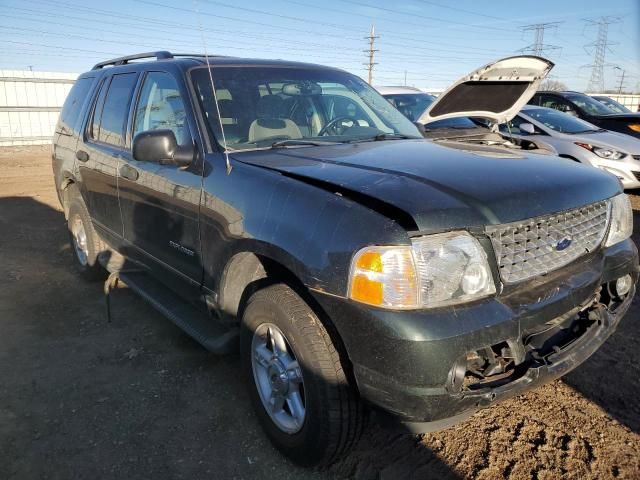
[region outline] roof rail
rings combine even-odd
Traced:
[[[93,66],[92,70],[100,69],[106,66],[113,65],[113,66],[122,65],[129,63],[129,61],[134,60],[150,58],[154,58],[157,60],[171,59],[175,56],[170,51],[157,51],[155,52],[150,52],[137,54],[133,55],[125,56],[102,62],[98,63]]]

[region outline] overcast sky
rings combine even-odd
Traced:
[[[0,69],[83,72],[99,61],[120,55],[163,49],[179,52],[202,52],[263,58],[277,58],[313,62],[340,67],[366,78],[366,38],[373,23],[378,34],[374,85],[404,84],[406,75],[406,84],[434,89],[443,88],[464,74],[499,57],[512,54],[534,42],[534,31],[523,31],[522,26],[546,22],[562,22],[545,32],[544,43],[558,48],[546,50],[546,55],[555,62],[554,76],[573,89],[585,90],[592,70],[584,65],[593,64],[593,48],[587,45],[597,40],[598,26],[585,21],[607,15],[616,23],[609,24],[605,77],[605,88],[617,88],[622,70],[625,70],[625,86],[640,91],[640,0],[494,0],[490,1],[400,0],[394,2],[375,0],[186,0],[179,2],[168,0],[62,1],[40,0],[0,0],[0,40],[3,46],[0,56]]]

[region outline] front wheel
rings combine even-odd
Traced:
[[[313,311],[292,289],[281,283],[256,292],[248,301],[242,320],[241,348],[244,372],[248,381],[251,397],[259,419],[266,433],[277,448],[296,463],[307,466],[324,466],[332,463],[354,445],[361,433],[364,424],[365,414],[354,389],[348,383],[340,357],[325,327]]]

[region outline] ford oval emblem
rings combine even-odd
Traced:
[[[555,250],[560,251],[564,250],[570,246],[572,242],[572,238],[570,237],[566,237],[561,240],[555,245]]]

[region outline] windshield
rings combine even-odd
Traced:
[[[632,113],[631,110],[626,107],[618,102],[608,97],[603,97],[599,96],[595,98],[600,102],[604,104],[611,109],[617,113]]]
[[[397,109],[406,117],[413,122],[417,121],[430,104],[433,103],[436,97],[426,93],[406,93],[404,94],[385,94],[384,97]]]
[[[569,114],[550,108],[539,108],[531,109],[527,108],[522,113],[543,124],[547,127],[558,132],[570,134],[584,133],[596,131],[599,131],[599,128],[585,121],[579,119]]]
[[[360,78],[342,71],[320,68],[253,66],[216,66],[211,68],[218,102],[217,109],[212,92],[210,75],[205,67],[192,70],[192,79],[207,120],[210,131],[217,142],[222,145],[222,128],[229,151],[246,150],[286,145],[297,146],[368,139],[377,140],[392,138],[422,138],[416,127],[396,110],[379,94]]]
[[[592,115],[609,115],[617,113],[602,103],[598,101],[587,95],[581,94],[575,94],[566,94],[566,98],[572,102],[585,112]]]

